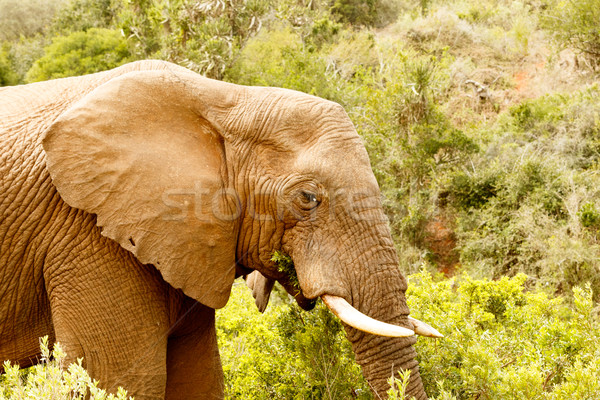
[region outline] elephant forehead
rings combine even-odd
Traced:
[[[303,143],[318,139],[323,133],[335,130],[346,132],[350,137],[356,134],[352,123],[344,110],[339,104],[300,92],[278,88],[252,88],[251,94],[246,103],[246,107],[240,111],[246,117],[244,125],[252,127],[257,134],[256,139],[264,141],[276,140],[287,141],[290,145]]]
[[[300,152],[295,163],[295,169],[306,175],[314,176],[331,189],[338,188],[354,188],[359,187],[368,192],[378,191],[378,185],[371,168],[367,152],[358,136],[340,135],[329,134],[321,136],[313,145]]]
[[[328,132],[335,131],[340,131],[336,134],[348,136],[348,138],[355,136],[355,130],[348,116],[345,111],[339,104],[310,96],[291,100],[287,103],[282,113],[281,124],[283,128],[292,127],[298,132],[314,134],[318,137]]]

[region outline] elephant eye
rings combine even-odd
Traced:
[[[311,210],[317,207],[320,203],[320,202],[315,194],[308,192],[302,191],[301,194],[301,199],[300,203],[302,207],[303,208],[307,210]]]

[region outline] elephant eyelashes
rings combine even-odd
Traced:
[[[301,207],[307,210],[311,210],[317,207],[320,203],[320,202],[315,194],[303,191],[302,193],[301,191]]]

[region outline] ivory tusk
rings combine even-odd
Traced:
[[[443,338],[444,336],[438,331],[434,328],[427,324],[412,317],[408,317],[409,322],[413,324],[414,332],[418,335],[436,338]]]
[[[364,332],[382,336],[395,337],[404,337],[411,336],[415,334],[412,330],[379,321],[367,316],[354,308],[347,301],[340,297],[326,294],[320,296],[326,305],[338,318],[348,325]]]

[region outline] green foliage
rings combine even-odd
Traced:
[[[355,27],[375,27],[380,28],[390,24],[396,20],[402,7],[410,8],[411,5],[392,0],[329,0],[331,15],[338,21],[345,24],[349,24]]]
[[[524,102],[510,108],[509,113],[512,118],[514,126],[521,131],[530,131],[535,134],[546,134],[551,133],[557,122],[564,118],[562,105],[566,102],[565,98],[559,94],[545,97],[534,100]]]
[[[399,124],[399,127],[408,126],[413,123],[428,122],[436,117],[434,103],[437,95],[436,90],[439,90],[438,83],[441,79],[437,60],[428,58],[419,57],[413,60],[404,59],[403,65],[405,80],[404,84],[405,88],[402,92],[398,93],[396,111]]]
[[[65,0],[65,4],[57,13],[52,23],[51,30],[56,35],[66,35],[73,32],[86,31],[92,28],[105,28],[109,29],[113,27],[123,6],[122,0]]]
[[[33,82],[70,76],[82,75],[97,72],[114,68],[128,61],[129,54],[125,40],[118,31],[99,28],[92,28],[85,32],[76,32],[69,35],[56,37],[50,46],[45,49],[45,55],[36,61],[25,77],[28,82]]]
[[[496,196],[498,189],[498,184],[499,176],[492,174],[483,175],[476,173],[471,173],[460,171],[451,176],[451,181],[448,186],[448,192],[444,192],[444,196],[451,195],[452,202],[457,208],[464,209],[479,208],[486,204],[488,200]]]
[[[579,220],[582,226],[588,228],[596,228],[600,227],[600,214],[594,204],[594,203],[588,202],[583,204],[578,212]]]
[[[370,26],[374,25],[377,17],[377,9],[378,1],[374,0],[334,0],[332,7],[332,11],[333,15],[337,16],[340,20],[353,25],[361,25]]]
[[[571,47],[579,51],[589,58],[597,67],[600,62],[600,31],[598,28],[598,22],[600,19],[600,9],[596,0],[561,0],[556,2],[555,6],[546,15],[544,21],[545,26],[554,36],[559,42],[565,46]]]
[[[275,251],[270,260],[276,264],[279,272],[285,273],[293,287],[300,290],[300,286],[297,275],[294,265],[293,260],[287,255],[279,251]]]
[[[160,50],[161,33],[163,32],[162,21],[166,21],[162,14],[162,8],[152,0],[123,0],[123,8],[118,15],[117,26],[124,34],[128,39],[132,53],[138,58],[154,58]],[[174,6],[181,5],[181,1],[177,1]]]
[[[0,86],[14,85],[23,83],[25,75],[35,61],[43,55],[43,48],[50,42],[44,35],[50,27],[54,16],[62,6],[62,0],[49,1],[41,0],[0,0]]]
[[[371,394],[358,366],[354,362],[354,356],[339,321],[321,303],[309,314],[288,300],[272,302],[264,315],[259,313],[249,292],[244,285],[234,286],[231,299],[226,307],[217,313],[217,327],[221,357],[225,376],[227,399],[345,399],[349,398],[372,399]]]
[[[19,370],[18,366],[12,366],[8,360],[4,364],[4,375],[0,376],[0,400],[82,400],[86,399],[93,400],[133,400],[123,388],[119,387],[116,395],[107,394],[105,390],[98,388],[98,383],[90,377],[82,365],[82,359],[78,359],[76,363],[65,365],[66,356],[59,344],[55,344],[51,352],[48,343],[48,336],[40,339],[41,357],[41,363],[25,371]]]
[[[594,86],[573,95],[555,95],[527,101],[511,108],[501,116],[495,127],[487,128],[491,139],[485,145],[486,153],[473,158],[470,168],[450,174],[444,185],[444,195],[457,214],[457,234],[460,257],[463,268],[476,276],[498,278],[503,275],[524,272],[559,291],[569,291],[572,286],[590,282],[595,296],[600,292],[600,266],[597,261],[599,250],[594,230],[583,229],[595,224],[595,209],[585,203],[597,202],[600,173],[597,168],[599,113],[598,88]]]
[[[17,76],[17,83],[21,84],[25,82],[25,77],[27,73],[31,68],[34,63],[44,55],[44,49],[50,43],[46,38],[39,36],[31,38],[22,38],[18,41],[9,43],[7,56],[10,61],[11,68]]]
[[[307,43],[313,46],[312,50],[319,49],[325,44],[331,42],[336,35],[340,32],[342,28],[341,24],[334,22],[330,19],[326,17],[319,19],[315,20],[311,27],[310,32],[305,39]]]
[[[406,370],[398,373],[398,377],[390,377],[388,381],[390,388],[387,392],[388,400],[406,400],[406,392],[410,379],[411,370]],[[407,400],[412,400],[415,398],[413,397]]]
[[[202,2],[194,0],[177,0],[169,2],[161,2],[149,0],[127,0],[118,15],[117,26],[124,32],[130,43],[132,52],[136,58],[159,58],[178,63],[212,78],[222,79],[230,66],[247,40],[260,30],[262,24],[261,19],[266,12],[273,9],[272,3],[258,0],[238,0],[223,2],[218,0]]]
[[[515,399],[591,399],[600,396],[600,371],[597,360],[600,349],[598,338],[600,324],[589,286],[574,289],[573,297],[552,297],[540,290],[526,291],[527,276],[522,275],[497,281],[475,280],[467,276],[449,280],[437,279],[425,271],[409,277],[408,301],[415,318],[430,322],[446,336],[442,340],[420,339],[416,346],[420,361],[420,370],[428,395],[438,399],[467,399],[484,398],[510,400]]]
[[[12,41],[17,40],[21,37],[31,37],[43,33],[45,29],[49,26],[54,15],[61,4],[61,0],[54,1],[38,0],[0,0],[0,41]]]
[[[364,101],[357,104],[355,113],[350,112],[359,133],[364,138],[374,171],[384,196],[384,208],[391,222],[392,231],[398,242],[408,246],[423,247],[424,239],[424,224],[433,211],[431,196],[437,196],[434,185],[444,174],[460,165],[479,149],[477,143],[464,132],[453,125],[440,106],[447,92],[449,83],[446,66],[453,58],[444,54],[440,59],[429,56],[421,56],[412,51],[398,49],[395,44],[386,48],[375,48],[390,62],[377,74],[367,70],[355,74],[356,86]]]
[[[497,322],[501,322],[507,318],[507,309],[523,305],[525,301],[525,297],[522,292],[524,284],[527,278],[525,274],[519,274],[513,278],[502,277],[500,280],[488,282],[487,280],[477,281],[467,278],[461,283],[460,292],[468,301],[466,312],[473,317],[482,328],[487,328],[492,321]]]
[[[0,86],[8,86],[17,84],[19,80],[17,73],[13,69],[13,63],[12,59],[10,55],[10,48],[8,43],[3,43],[0,47]]]
[[[339,89],[344,84],[339,77],[328,72],[326,60],[305,46],[301,36],[288,27],[279,26],[271,30],[263,30],[246,44],[239,57],[228,72],[226,78],[227,80],[246,85],[271,86],[282,87],[301,91],[339,102],[344,103],[343,91]],[[310,40],[315,40],[315,36],[310,36]]]

